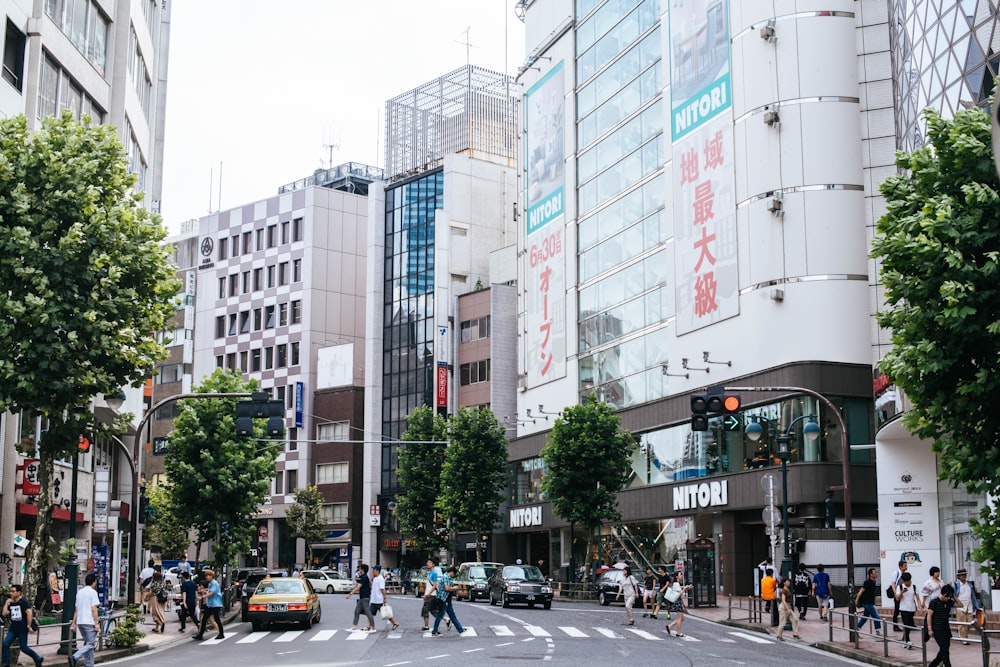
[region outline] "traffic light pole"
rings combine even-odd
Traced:
[[[841,439],[842,471],[843,483],[841,487],[828,487],[832,490],[842,490],[844,501],[846,557],[849,620],[853,618],[856,613],[854,575],[854,553],[852,527],[852,516],[849,477],[850,449],[846,426],[841,412],[829,399],[817,392],[807,388],[786,386],[778,387],[730,387],[726,386],[724,391],[767,392],[790,392],[806,394],[815,398],[825,405],[836,422],[840,431]],[[856,625],[852,620],[850,624],[849,639],[852,643],[855,641]]]

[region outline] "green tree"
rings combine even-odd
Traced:
[[[592,532],[604,521],[620,521],[620,514],[617,507],[617,495],[627,481],[631,454],[637,444],[633,435],[621,429],[621,420],[614,407],[599,401],[593,392],[580,404],[565,408],[561,417],[557,418],[541,454],[546,466],[546,473],[542,481],[542,488],[557,515],[571,523],[571,532],[577,523],[588,531],[587,554],[591,552]]]
[[[445,451],[445,458],[441,473],[441,490],[437,503],[440,517],[455,530],[468,530],[476,533],[476,554],[478,562],[483,560],[482,542],[477,536],[492,530],[499,522],[499,509],[504,499],[502,493],[509,481],[508,452],[505,430],[490,409],[462,408],[447,421],[450,443]]]
[[[418,551],[435,552],[447,544],[447,532],[436,512],[436,504],[441,492],[441,472],[444,461],[447,437],[447,422],[428,406],[422,406],[415,409],[407,418],[407,429],[401,439],[406,443],[399,446],[397,473],[399,486],[402,491],[397,497],[397,513],[401,530],[407,538],[413,537]]]
[[[184,553],[191,544],[184,510],[179,511],[171,502],[170,492],[167,486],[160,484],[155,484],[146,488],[146,493],[151,511],[143,530],[142,540],[145,549],[155,545],[160,547],[160,552],[170,557],[174,557]]]
[[[942,477],[975,493],[1000,494],[1000,421],[993,412],[992,400],[1000,390],[1000,187],[992,158],[990,117],[981,109],[974,108],[958,112],[951,121],[932,110],[925,111],[928,145],[910,153],[898,153],[896,163],[901,172],[880,185],[888,210],[878,223],[878,234],[872,244],[872,255],[879,262],[887,309],[878,314],[878,323],[892,332],[893,347],[878,365],[913,403],[901,420],[913,435],[933,441],[932,450],[937,453]],[[1000,516],[988,505],[971,527],[980,542],[972,557],[986,564],[1000,552]]]
[[[325,535],[324,526],[320,514],[324,499],[317,486],[312,485],[295,491],[295,501],[286,509],[286,524],[293,539],[301,538],[305,539],[306,553],[306,568],[312,567],[313,559],[312,544],[321,541]]]
[[[167,234],[159,219],[140,206],[141,195],[132,191],[137,178],[128,172],[126,154],[111,126],[90,126],[88,117],[80,124],[66,111],[61,117],[45,118],[35,134],[29,134],[24,116],[0,120],[0,286],[0,408],[20,412],[26,420],[41,415],[47,423],[47,434],[39,443],[25,443],[40,459],[39,513],[27,555],[25,586],[30,592],[46,581],[51,552],[51,488],[53,460],[73,455],[80,435],[94,420],[89,404],[94,395],[115,393],[124,385],[138,386],[166,352],[155,336],[174,312],[173,302],[179,288],[169,261],[170,249],[160,244]]]
[[[165,466],[169,479],[170,505],[181,508],[188,527],[197,531],[196,560],[200,560],[200,546],[209,540],[213,542],[212,563],[218,567],[231,563],[239,552],[248,550],[256,524],[255,514],[267,498],[279,448],[261,442],[264,436],[264,420],[255,420],[255,438],[236,437],[235,398],[206,398],[179,400],[180,414],[174,421],[174,431],[169,435]],[[201,393],[228,393],[253,392],[258,388],[256,379],[243,380],[237,372],[217,368],[194,392]]]

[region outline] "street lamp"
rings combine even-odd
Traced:
[[[768,422],[773,431],[777,433],[776,440],[777,449],[776,454],[782,463],[783,547],[783,558],[781,568],[781,575],[783,579],[789,577],[791,572],[791,565],[789,543],[789,522],[787,488],[787,464],[790,453],[790,446],[792,430],[796,423],[805,419],[809,420],[802,429],[802,435],[810,441],[814,441],[820,436],[820,429],[814,413],[797,417],[789,424],[784,433],[780,433],[780,428],[768,418],[761,415],[748,415],[752,421],[745,429],[746,436],[753,442],[758,441],[764,432],[759,420],[763,420]]]

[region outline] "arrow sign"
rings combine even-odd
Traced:
[[[738,416],[734,414],[724,416],[722,421],[724,430],[732,432],[735,431],[739,431],[741,426],[741,422]]]

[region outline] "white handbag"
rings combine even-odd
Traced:
[[[388,604],[383,604],[380,608],[379,613],[381,619],[388,620],[394,617],[392,607]]]
[[[671,602],[675,602],[679,599],[681,595],[681,591],[677,588],[673,586],[667,588],[664,594],[665,599]]]

